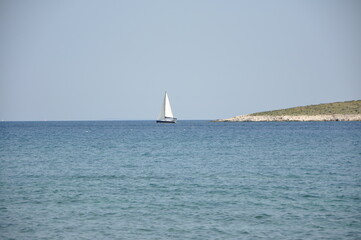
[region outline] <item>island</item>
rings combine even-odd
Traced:
[[[271,122],[294,121],[361,121],[361,100],[354,100],[356,101],[351,101],[328,103],[324,104],[312,105],[290,108],[271,111],[261,112],[251,114],[236,116],[231,118],[214,120],[214,122]]]

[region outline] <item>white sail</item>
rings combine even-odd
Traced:
[[[173,118],[173,115],[169,99],[167,93],[165,93],[164,104],[164,117],[171,118]]]

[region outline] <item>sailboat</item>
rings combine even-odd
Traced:
[[[156,122],[159,123],[176,123],[177,119],[178,118],[174,118],[171,107],[167,92],[165,92],[165,94],[163,102],[160,113]]]

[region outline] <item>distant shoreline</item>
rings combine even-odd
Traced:
[[[294,122],[317,121],[361,121],[361,114],[333,114],[331,115],[294,115],[296,116],[290,115],[277,116],[265,115],[258,116],[248,115],[243,115],[225,119],[220,119],[213,121],[216,122]]]
[[[217,122],[287,122],[296,121],[300,122],[309,121],[361,121],[361,100],[356,100],[354,101],[338,102],[306,106],[283,109],[271,111],[261,112],[251,114],[236,116],[231,118],[214,120]]]

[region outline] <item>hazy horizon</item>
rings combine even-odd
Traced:
[[[0,6],[0,120],[10,121],[75,120],[155,120],[159,113],[164,93],[168,92],[174,115],[180,120],[211,120],[264,111],[325,103],[361,100],[361,1],[321,1],[232,1],[159,1],[88,1],[2,0]]]
[[[70,119],[66,120],[58,119],[46,120],[48,119],[38,120],[0,120],[0,121],[5,122],[48,122],[67,121],[75,121],[73,122],[82,121],[128,121],[153,121],[156,119],[124,119],[110,118],[107,118],[103,119]],[[216,120],[221,119],[219,118],[217,119],[181,119],[177,121],[205,121]],[[268,111],[281,110],[285,110],[283,109],[273,109],[271,110]],[[348,100],[351,101],[361,101],[361,99],[357,100]],[[252,113],[246,113],[249,114],[257,113],[259,112],[254,112]],[[233,117],[240,116],[238,115],[234,115]],[[319,103],[322,104],[328,104],[326,103]],[[319,105],[317,104],[310,104],[313,105]],[[301,106],[294,106],[297,107],[303,107]],[[305,106],[309,106],[311,105],[307,105]],[[344,101],[347,102],[349,101]],[[334,103],[336,102],[331,102]],[[294,107],[289,107],[292,108]]]

